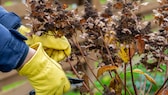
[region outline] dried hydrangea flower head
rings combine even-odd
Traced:
[[[59,1],[55,0],[29,0],[28,4],[30,8],[30,15],[28,16],[32,22],[31,21],[32,26],[32,30],[34,34],[40,35],[47,34],[48,31],[52,31],[52,32],[55,37],[59,37],[65,35],[68,37],[72,35],[76,28],[80,28],[80,21],[74,16],[76,15],[73,11],[69,10],[67,10],[68,6],[65,4],[61,4]]]

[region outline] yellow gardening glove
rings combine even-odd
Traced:
[[[36,52],[32,58],[19,70],[18,71],[20,75],[26,76],[35,90],[36,94],[37,95],[64,95],[62,94],[70,89],[70,84],[63,70],[59,64],[48,56],[43,49],[42,45],[41,43],[37,43],[30,47],[36,50]]]
[[[30,31],[30,29],[22,25],[18,30],[20,33],[28,38],[28,40],[26,40],[26,42],[29,46],[37,42],[41,42],[44,49],[49,56],[53,59],[58,62],[59,61],[60,61],[66,57],[66,55],[70,55],[71,51],[71,47],[68,41],[64,36],[60,38],[55,38],[54,36],[50,36],[52,35],[50,30],[48,33],[50,35],[43,35],[41,36],[33,35],[30,37],[31,36],[27,36],[27,33],[31,32]]]

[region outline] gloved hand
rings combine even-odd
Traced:
[[[19,29],[18,30],[22,35],[26,36],[28,40],[26,40],[26,42],[29,46],[37,42],[41,42],[46,53],[53,59],[57,62],[65,58],[67,54],[68,56],[71,52],[71,47],[68,41],[64,36],[60,38],[56,38],[53,36],[52,35],[50,30],[48,33],[50,35],[44,35],[40,36],[34,35],[30,36],[26,35],[30,32],[30,29],[22,25],[21,25]]]
[[[36,52],[32,58],[26,63],[25,64],[21,69],[18,69],[19,74],[27,77],[29,80],[34,89],[35,89],[36,95],[62,95],[62,94],[70,89],[70,84],[63,70],[60,65],[48,56],[43,49],[42,44],[39,42],[30,47],[36,50]]]

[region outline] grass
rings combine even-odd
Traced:
[[[101,5],[102,4],[106,4],[107,0],[100,0]]]
[[[153,13],[149,14],[148,14],[144,16],[144,20],[146,21],[150,21],[154,19],[154,17]]]
[[[2,86],[2,91],[8,91],[18,87],[26,82],[23,80],[22,81],[18,81],[10,84],[3,87]]]

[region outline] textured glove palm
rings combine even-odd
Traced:
[[[57,62],[65,58],[67,54],[68,56],[71,52],[71,48],[70,45],[68,41],[64,36],[60,38],[55,38],[54,36],[50,36],[52,35],[50,31],[47,33],[50,35],[41,35],[43,36],[32,35],[31,37],[26,34],[30,32],[30,29],[22,25],[18,30],[22,35],[26,36],[28,40],[26,40],[26,43],[30,46],[35,43],[37,42],[41,42],[46,53],[53,59]]]

